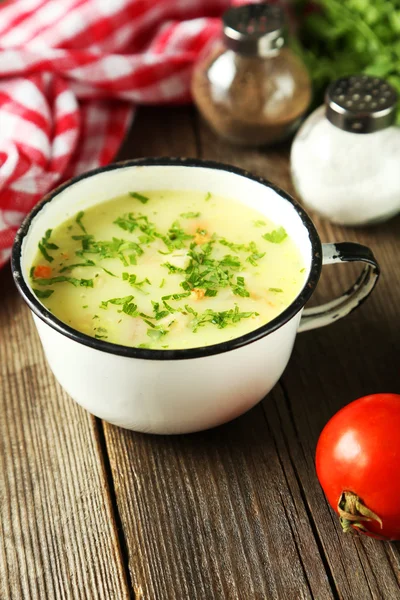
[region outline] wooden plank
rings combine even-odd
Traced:
[[[332,225],[312,214],[315,223],[323,241],[357,241],[371,247],[382,266],[382,277],[372,297],[355,313],[332,326],[298,336],[291,361],[281,381],[284,398],[277,406],[292,465],[308,508],[308,514],[314,530],[318,536],[327,561],[327,569],[331,574],[340,597],[345,599],[362,598],[392,599],[400,596],[400,544],[384,544],[369,539],[343,535],[336,518],[327,506],[315,475],[314,464],[315,447],[321,430],[330,417],[343,405],[362,395],[385,391],[399,391],[400,373],[398,358],[400,354],[400,278],[398,268],[400,217],[378,226],[369,228],[346,228]],[[205,125],[199,124],[200,146],[205,157],[229,162],[250,170],[271,180],[295,196],[290,176],[287,148],[259,151],[232,147],[215,138]],[[351,285],[359,268],[355,265],[326,266],[312,304],[318,303],[338,295]],[[270,414],[275,397],[274,393],[262,401],[266,414]]]
[[[73,402],[57,385],[45,362],[40,343],[28,310],[18,295],[7,267],[0,272],[1,303],[0,309],[0,600],[127,599],[130,595],[125,576],[102,455],[101,444],[96,420]]]
[[[308,519],[307,512],[287,449],[276,429],[278,414],[265,413],[260,405],[241,419],[216,430],[190,436],[170,437],[157,437],[131,433],[105,424],[105,434],[119,510],[127,542],[131,574],[137,598],[198,599],[227,598],[231,599],[334,598],[319,548]],[[192,131],[192,113],[190,109],[177,109],[173,112],[148,109],[141,111],[122,156],[180,154],[192,156],[198,151]],[[282,395],[278,389],[274,392],[277,405]]]

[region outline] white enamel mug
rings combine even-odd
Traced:
[[[379,268],[371,250],[355,243],[322,244],[309,216],[290,196],[269,182],[234,167],[196,159],[150,158],[117,163],[86,173],[67,182],[47,195],[26,218],[15,239],[12,258],[13,275],[19,291],[31,309],[50,368],[61,385],[76,402],[98,417],[122,427],[138,431],[165,434],[187,433],[213,427],[237,417],[258,403],[274,386],[282,374],[289,360],[297,332],[327,325],[351,312],[371,293],[379,276]],[[303,288],[295,300],[277,317],[263,326],[241,337],[212,346],[174,350],[156,350],[126,347],[90,337],[68,326],[48,311],[33,293],[29,280],[29,271],[40,240],[47,229],[54,228],[78,212],[133,189],[140,191],[162,189],[197,190],[234,198],[266,215],[271,220],[284,227],[298,246],[306,266],[306,278]],[[366,263],[363,272],[352,288],[339,298],[316,308],[303,309],[316,287],[323,264],[358,261]]]

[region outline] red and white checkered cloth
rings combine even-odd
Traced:
[[[135,104],[182,103],[190,100],[189,85],[192,65],[205,44],[219,32],[220,22],[218,18],[229,5],[229,0],[16,0],[0,5],[0,267],[7,261],[15,233],[24,216],[43,195],[61,181],[84,171],[110,162],[117,152],[133,116]]]

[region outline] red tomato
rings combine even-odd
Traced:
[[[335,511],[342,515],[341,522],[345,531],[351,527],[364,534],[384,539],[400,540],[400,394],[376,394],[361,398],[347,405],[332,417],[321,433],[316,450],[316,467],[318,478],[330,504]],[[368,517],[368,521],[363,519],[363,514]]]

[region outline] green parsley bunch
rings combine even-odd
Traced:
[[[309,70],[313,84],[316,102],[321,104],[324,91],[330,82],[340,77],[361,72],[386,79],[400,94],[400,0],[316,0],[312,3],[307,0],[296,0],[296,9],[299,27],[298,33],[302,46],[301,54]],[[397,118],[400,125],[400,107]]]

